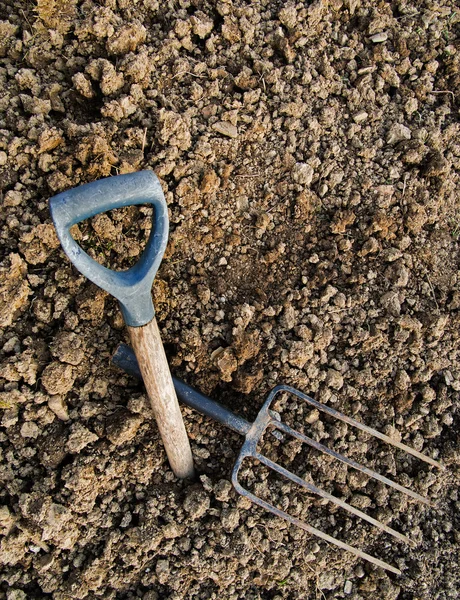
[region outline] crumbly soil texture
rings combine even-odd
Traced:
[[[0,474],[0,599],[108,600],[255,599],[441,600],[460,597],[459,399],[460,75],[460,10],[455,0],[314,0],[303,2],[224,0],[0,0]],[[413,545],[405,545],[267,470],[257,461],[245,461],[240,476],[247,489],[296,517],[400,568],[402,575],[391,574],[265,512],[234,492],[229,477],[243,438],[190,409],[182,409],[198,471],[195,482],[181,482],[172,474],[142,385],[110,364],[112,352],[127,337],[117,302],[74,269],[62,251],[49,214],[49,197],[98,178],[150,169],[159,177],[168,205],[171,227],[168,247],[152,289],[157,316],[172,372],[249,420],[254,420],[270,389],[283,382],[441,461],[444,471],[428,466],[343,424],[323,417],[294,397],[279,397],[275,409],[294,427],[427,497],[432,504],[423,505],[316,451],[305,452],[299,441],[266,433],[260,447],[264,453],[325,490],[411,537]],[[76,225],[71,234],[94,259],[111,269],[126,270],[138,260],[152,227],[152,209],[142,205],[112,211]]]

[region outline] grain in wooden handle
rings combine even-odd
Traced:
[[[160,335],[156,319],[154,318],[148,324],[138,327],[128,327],[130,338],[138,363],[170,464],[176,476],[183,479],[193,477],[194,473],[193,459],[187,434],[185,428]]]

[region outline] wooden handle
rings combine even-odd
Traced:
[[[183,479],[193,477],[194,473],[193,459],[187,434],[185,428],[160,335],[156,319],[154,318],[148,324],[138,327],[128,327],[130,338],[138,363],[170,464],[176,476]]]

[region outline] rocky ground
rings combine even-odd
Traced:
[[[1,599],[243,599],[332,598],[425,600],[459,598],[459,335],[460,11],[455,0],[327,0],[302,3],[189,0],[85,0],[0,1],[0,237],[0,364],[1,458],[0,523]],[[300,468],[301,474],[415,539],[414,548],[399,544],[273,477],[256,465],[244,469],[243,479],[252,489],[324,529],[401,568],[402,576],[391,575],[277,520],[235,494],[228,479],[242,439],[189,409],[183,412],[200,476],[193,484],[179,482],[170,471],[141,385],[109,365],[111,353],[126,335],[116,302],[73,269],[60,248],[47,210],[49,196],[97,178],[151,168],[161,179],[170,211],[170,243],[153,288],[158,320],[173,373],[252,420],[271,387],[283,381],[435,457],[448,467],[442,473],[386,448],[377,448],[354,430],[325,422],[298,404],[286,411],[296,427],[304,418],[316,439],[326,441],[430,498],[432,508],[409,501],[321,456],[299,460],[299,446],[265,436],[265,451]],[[150,229],[150,210],[141,206],[99,216],[74,228],[74,236],[100,263],[121,270],[137,260]]]

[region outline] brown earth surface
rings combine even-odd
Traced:
[[[455,0],[330,0],[295,3],[272,1],[142,0],[0,0],[0,386],[1,449],[0,528],[0,599],[295,599],[433,600],[459,597],[459,338],[460,10]],[[242,475],[248,486],[311,523],[401,568],[402,576],[393,575],[326,544],[253,506],[234,492],[229,479],[242,439],[188,408],[183,411],[200,477],[192,484],[178,481],[170,470],[142,386],[110,365],[111,354],[126,335],[116,301],[79,275],[61,251],[48,210],[49,196],[102,177],[152,168],[160,178],[170,210],[170,241],[153,289],[158,320],[173,373],[251,420],[271,388],[284,382],[439,459],[447,468],[442,472],[421,465],[390,449],[377,447],[351,429],[323,421],[297,404],[286,412],[296,426],[305,418],[314,435],[430,498],[431,508],[409,500],[324,457],[299,458],[299,446],[266,437],[267,453],[300,466],[303,476],[415,539],[413,548],[397,543],[345,513],[315,500],[249,463]],[[121,270],[136,262],[150,229],[151,209],[131,207],[92,219],[74,228],[74,237],[102,264]]]

